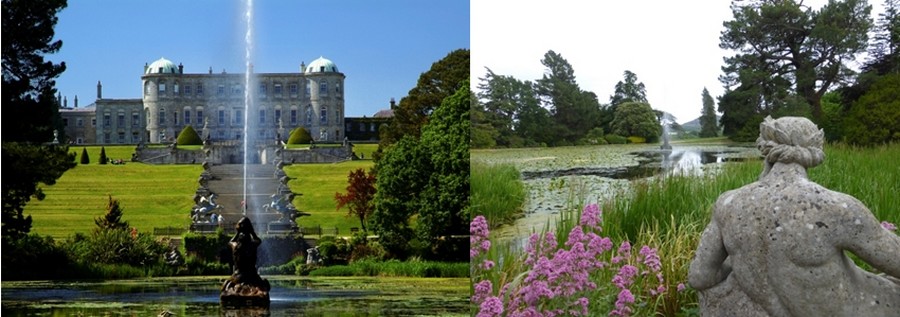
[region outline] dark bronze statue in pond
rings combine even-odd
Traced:
[[[243,306],[268,305],[270,285],[268,281],[260,277],[256,269],[257,250],[261,242],[260,238],[256,235],[251,222],[247,217],[243,217],[236,225],[236,233],[229,243],[232,253],[234,268],[232,276],[223,283],[220,296],[221,303],[225,305]]]

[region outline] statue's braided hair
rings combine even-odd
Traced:
[[[767,173],[770,167],[777,162],[786,163],[797,163],[806,168],[810,168],[819,165],[824,159],[823,145],[824,141],[824,132],[808,119],[801,117],[783,117],[775,120],[767,116],[760,125],[760,135],[757,141],[757,146],[764,157],[766,165],[763,175]]]

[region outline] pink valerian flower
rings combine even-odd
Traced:
[[[659,257],[656,250],[644,245],[638,253],[643,257],[643,264],[648,267],[654,272],[659,272],[661,268],[660,258]]]
[[[480,310],[476,316],[479,317],[489,317],[502,316],[504,311],[503,306],[503,302],[497,297],[491,296],[493,297],[489,297],[480,304]]]
[[[593,229],[601,230],[600,224],[602,221],[601,214],[601,210],[597,204],[587,204],[583,209],[579,224],[580,223],[583,226]]]
[[[618,295],[617,300],[615,304],[615,308],[609,313],[609,316],[628,316],[631,314],[632,310],[629,304],[634,303],[634,297],[629,289],[622,289]]]
[[[471,303],[477,304],[481,303],[492,295],[493,289],[492,284],[490,280],[483,280],[474,285],[474,293],[471,299]]]
[[[881,223],[881,227],[889,231],[895,231],[897,230],[897,226],[892,223],[886,221],[882,221]]]
[[[676,288],[677,292],[681,292],[685,290],[686,289],[686,285],[685,287],[684,283],[679,283]]]
[[[589,300],[585,297],[581,297],[573,303],[572,302],[572,306],[580,306],[580,312],[579,310],[571,309],[568,311],[569,315],[574,316],[582,315],[583,316],[587,316],[589,315],[588,310]]]
[[[622,289],[626,289],[633,283],[633,279],[636,274],[637,276],[638,269],[631,265],[625,265],[620,268],[618,273],[613,277],[612,282],[617,288]]]
[[[480,215],[474,218],[470,225],[470,258],[475,258],[484,253],[489,251],[491,244],[489,240],[489,233],[488,224],[484,216]]]
[[[495,264],[493,261],[487,259],[482,262],[481,267],[484,270],[491,270]]]

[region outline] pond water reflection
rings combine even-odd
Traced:
[[[467,316],[468,312],[469,281],[465,278],[422,279],[418,278],[306,278],[290,276],[266,276],[272,284],[271,301],[269,307],[245,308],[220,307],[219,290],[222,278],[199,277],[183,278],[163,278],[98,282],[2,282],[2,316],[156,316],[168,311],[176,316],[425,316]]]
[[[684,145],[674,144],[672,150],[662,150],[656,145],[636,145],[556,148],[546,149],[473,151],[472,161],[493,164],[512,164],[519,169],[528,192],[524,209],[524,216],[511,225],[503,226],[492,231],[492,236],[501,242],[510,241],[520,246],[531,234],[548,228],[552,229],[560,211],[575,205],[579,206],[588,203],[603,203],[620,193],[629,191],[633,181],[651,177],[664,177],[674,174],[700,174],[717,171],[723,163],[759,159],[759,152],[755,148],[718,145]]]

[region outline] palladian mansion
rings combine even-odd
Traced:
[[[372,117],[345,118],[344,87],[345,76],[331,60],[321,57],[307,65],[301,64],[298,72],[276,73],[253,73],[250,67],[252,89],[246,92],[245,73],[213,72],[211,66],[207,73],[184,73],[184,66],[162,58],[144,66],[142,77],[142,99],[111,99],[102,97],[102,82],[97,82],[96,101],[79,109],[77,95],[74,100],[74,107],[68,107],[68,98],[59,97],[61,107],[60,112],[68,139],[74,144],[127,144],[172,142],[184,127],[191,126],[204,138],[219,141],[242,139],[246,120],[250,138],[261,140],[287,139],[287,133],[298,127],[304,127],[317,142],[335,142],[345,140],[375,140],[382,125],[389,123],[395,102],[391,99],[391,109],[381,110]],[[245,113],[245,100],[250,97],[250,113]]]

